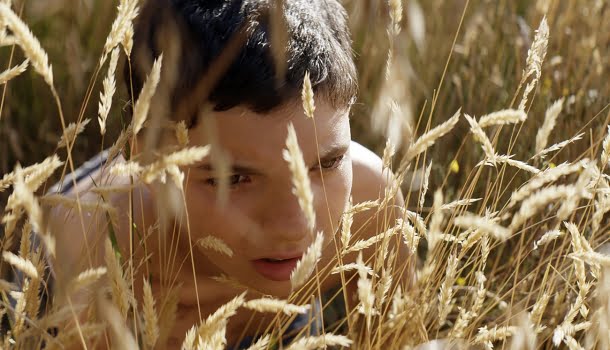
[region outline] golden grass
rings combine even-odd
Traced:
[[[345,0],[350,15],[361,85],[360,103],[354,106],[353,130],[360,140],[383,153],[383,167],[391,169],[407,197],[402,219],[389,218],[398,187],[383,188],[384,200],[350,204],[345,210],[335,258],[326,266],[318,265],[325,237],[320,233],[291,277],[293,293],[285,300],[267,298],[247,299],[242,286],[228,275],[216,278],[235,290],[235,298],[200,320],[183,338],[183,349],[218,349],[227,346],[227,322],[241,307],[275,315],[274,323],[262,329],[264,336],[249,349],[271,349],[294,314],[308,312],[322,278],[330,274],[357,272],[356,308],[341,320],[343,326],[318,336],[300,335],[287,349],[316,349],[328,345],[358,349],[412,349],[435,338],[455,341],[458,347],[529,349],[563,346],[572,349],[603,349],[610,346],[610,257],[608,253],[610,127],[607,38],[595,34],[609,31],[610,13],[602,1],[551,2],[466,2],[408,1],[406,15],[401,1]],[[151,252],[141,261],[132,256],[118,256],[109,237],[104,239],[105,266],[83,271],[57,290],[67,289],[39,314],[40,292],[46,288],[43,254],[55,254],[54,232],[46,232],[50,207],[63,205],[82,215],[91,204],[77,197],[39,196],[40,189],[65,160],[72,171],[77,161],[104,148],[115,140],[114,153],[128,149],[127,142],[143,129],[161,76],[162,55],[155,63],[135,106],[132,126],[121,121],[123,89],[115,86],[121,44],[127,56],[132,49],[133,21],[138,12],[138,1],[120,0],[115,22],[97,33],[97,45],[82,62],[69,63],[55,78],[47,57],[58,58],[57,49],[44,51],[50,39],[40,42],[8,2],[0,3],[0,24],[8,29],[0,42],[23,49],[12,53],[0,80],[5,85],[0,112],[1,155],[11,154],[1,162],[0,192],[8,196],[3,215],[2,269],[15,283],[1,281],[0,315],[6,315],[0,344],[5,349],[74,346],[93,348],[163,348],[176,319],[179,299],[174,275],[164,290],[155,292],[146,278],[139,289],[133,276],[146,268]],[[172,126],[180,148],[154,150],[152,159],[129,159],[105,171],[134,177],[130,186],[96,188],[102,198],[115,191],[130,191],[138,180],[150,184],[172,180],[184,198],[184,167],[215,153],[209,146],[190,147],[185,123]],[[315,225],[312,195],[295,132],[292,128],[283,154],[292,169],[295,192],[312,229]],[[395,238],[417,255],[416,279],[411,286],[397,284],[404,269],[395,252],[383,248]],[[375,223],[378,234],[364,240],[352,225],[354,216],[367,210],[388,218]],[[43,120],[43,125],[59,125],[50,121],[49,106],[58,108],[62,135],[31,132],[24,121]],[[24,83],[30,65],[51,88],[52,96],[47,103],[39,85]],[[304,111],[315,121],[312,87],[307,77],[302,93]],[[99,84],[97,76],[110,53],[110,61],[96,110],[90,99]],[[210,236],[196,244],[231,256],[230,246]],[[41,133],[46,141],[38,154],[25,156],[24,147]],[[398,134],[378,136],[367,131],[371,122],[387,133],[398,125]],[[65,82],[85,74],[92,76],[88,87],[76,81],[64,90]],[[129,222],[131,238],[146,231],[139,223]],[[103,208],[112,223],[113,205],[104,201],[94,206]],[[100,129],[88,127],[85,115],[97,115]],[[40,119],[17,119],[6,112],[13,110],[18,117],[26,110]],[[344,255],[359,252],[357,263],[341,264]],[[78,294],[94,285],[104,287],[83,299]],[[40,247],[31,242],[32,228],[44,244]],[[368,260],[360,253],[366,249],[380,249]],[[530,23],[539,27],[532,39],[528,33]],[[46,161],[22,169],[17,163],[32,164],[46,157]],[[58,336],[50,336],[45,329],[57,326]],[[22,227],[19,247],[15,247],[17,228]],[[464,11],[458,23],[452,19],[456,11]],[[14,57],[24,62],[16,67],[10,64]],[[134,238],[134,248],[148,249]],[[416,169],[421,169],[422,179],[415,182]],[[65,125],[64,113],[75,122]],[[154,229],[158,235],[165,227],[159,224]],[[96,10],[108,6],[95,1]]]

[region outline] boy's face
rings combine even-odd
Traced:
[[[349,151],[351,139],[348,115],[348,110],[337,110],[320,99],[316,103],[315,122],[306,117],[300,104],[291,104],[263,115],[239,107],[209,115],[211,123],[200,121],[189,133],[191,145],[203,145],[212,143],[208,127],[215,124],[217,145],[230,156],[229,191],[227,205],[221,208],[217,203],[218,183],[210,158],[189,169],[185,189],[189,222],[193,241],[211,234],[221,239],[234,251],[232,257],[201,248],[195,259],[197,272],[217,276],[223,273],[245,285],[265,293],[280,296],[290,293],[290,274],[298,259],[313,241],[316,232],[323,231],[327,244],[338,229],[341,215],[350,195],[352,184],[352,164]],[[308,228],[306,219],[293,192],[292,174],[283,156],[289,123],[293,123],[310,179],[316,215],[316,226],[313,234]],[[287,260],[272,263],[269,258]]]

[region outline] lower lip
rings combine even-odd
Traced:
[[[255,270],[261,275],[266,278],[270,280],[277,281],[285,281],[290,280],[290,276],[296,265],[299,259],[300,258],[291,258],[293,259],[288,259],[278,262],[270,262],[264,259],[260,259],[252,261]]]

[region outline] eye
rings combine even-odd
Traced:
[[[324,170],[328,170],[337,168],[341,163],[341,162],[344,158],[344,155],[342,155],[331,159],[321,160],[320,164],[315,168],[320,168]]]
[[[227,178],[229,186],[233,188],[241,184],[252,182],[250,176],[246,175],[237,174],[233,174]],[[205,180],[205,183],[210,186],[214,187],[219,186],[220,182],[218,178],[209,178]]]

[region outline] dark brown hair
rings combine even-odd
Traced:
[[[172,45],[178,52],[170,96],[172,112],[196,89],[198,83],[207,76],[217,74],[216,78],[197,103],[207,102],[216,110],[225,110],[241,105],[259,113],[264,113],[297,98],[300,94],[305,72],[309,71],[315,94],[324,98],[336,108],[347,107],[352,103],[357,92],[356,71],[352,56],[351,45],[344,8],[335,0],[149,0],[144,7],[135,29],[131,76],[135,100],[142,85],[152,60]],[[282,16],[285,57],[283,74],[278,72],[272,49],[273,16]],[[242,35],[232,55],[222,57],[223,52]],[[276,12],[273,7],[283,3],[282,12]],[[127,80],[129,85],[129,72],[126,68]],[[169,27],[174,34],[167,35]],[[221,68],[223,73],[213,72]]]

